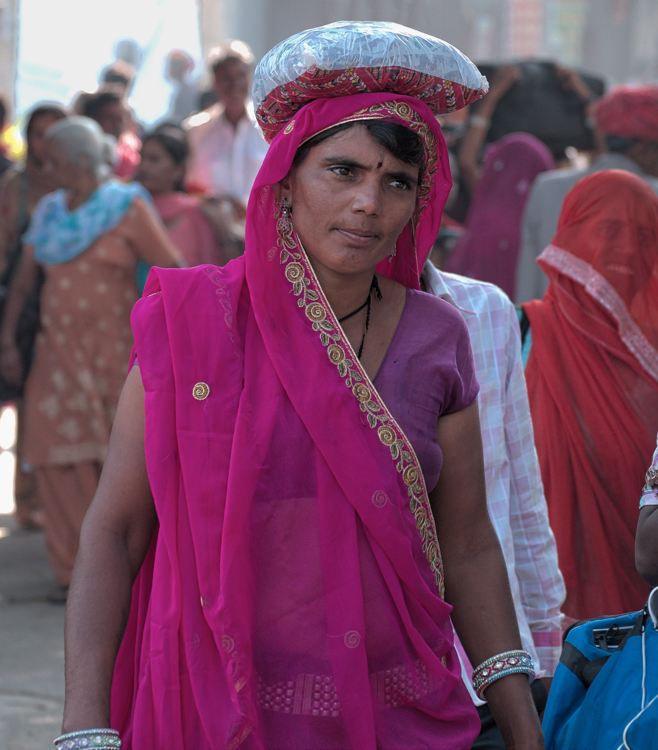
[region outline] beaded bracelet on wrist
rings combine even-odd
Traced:
[[[93,729],[76,731],[64,734],[54,740],[56,750],[120,750],[122,744],[118,731],[108,728],[103,729]]]
[[[481,699],[484,692],[492,683],[501,678],[513,674],[526,673],[532,681],[535,675],[534,664],[531,656],[528,652],[521,650],[512,650],[493,656],[481,663],[473,672],[473,687],[477,695]]]

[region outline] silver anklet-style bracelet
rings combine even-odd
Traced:
[[[55,739],[54,743],[56,750],[116,750],[120,749],[122,744],[118,731],[107,728],[96,729],[80,730],[64,734]]]
[[[501,678],[513,674],[526,673],[532,681],[535,675],[534,664],[531,656],[528,652],[521,650],[512,650],[490,657],[479,665],[473,672],[473,687],[477,695],[481,699],[484,692],[492,683]]]

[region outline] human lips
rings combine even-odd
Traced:
[[[350,243],[360,245],[366,245],[377,239],[379,237],[374,233],[369,231],[356,228],[337,228],[338,233],[347,239]]]

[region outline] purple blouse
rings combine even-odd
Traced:
[[[391,413],[412,443],[423,472],[428,492],[436,486],[442,465],[442,452],[437,441],[437,424],[440,416],[459,411],[474,403],[479,390],[467,327],[460,313],[448,302],[426,293],[408,289],[404,310],[384,360],[374,380],[374,385]]]

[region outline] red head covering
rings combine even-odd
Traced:
[[[645,141],[658,141],[658,86],[649,85],[645,86],[637,86],[623,85],[616,88],[597,102],[594,111],[594,116],[597,127],[606,134],[629,138],[635,138]]]
[[[579,181],[565,198],[556,237],[538,261],[551,280],[543,300],[523,305],[531,323],[533,344],[526,372],[537,446],[551,521],[557,541],[560,564],[568,588],[564,612],[578,619],[640,608],[649,591],[634,569],[634,536],[644,471],[653,451],[658,424],[658,199],[642,179],[623,171],[613,170],[596,173]]]

